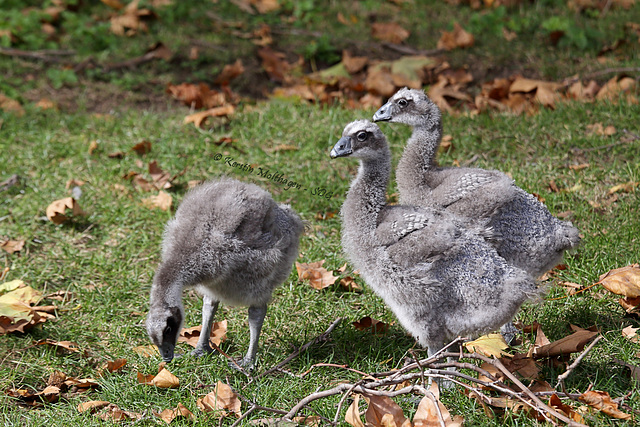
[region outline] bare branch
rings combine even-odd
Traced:
[[[602,335],[598,335],[590,344],[576,359],[567,369],[564,373],[558,376],[558,382],[561,386],[562,390],[566,393],[564,381],[573,371],[583,359],[591,350],[600,339],[602,339]]]

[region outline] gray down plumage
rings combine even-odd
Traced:
[[[332,158],[350,156],[361,160],[357,176],[353,181],[341,210],[343,249],[354,267],[359,270],[366,283],[386,302],[401,323],[430,354],[434,354],[448,341],[460,335],[473,336],[496,329],[511,319],[525,300],[537,297],[540,292],[532,278],[524,271],[508,264],[485,239],[491,234],[491,230],[479,224],[466,228],[461,218],[449,212],[428,207],[386,204],[386,193],[391,167],[390,152],[385,138],[377,125],[361,119],[347,125],[331,153]]]
[[[515,185],[507,175],[498,171],[475,168],[438,167],[435,157],[442,138],[442,122],[440,110],[421,90],[403,88],[375,113],[373,121],[386,121],[413,126],[413,132],[396,170],[396,177],[401,203],[442,208],[473,221],[489,222],[496,235],[495,246],[499,254],[510,263],[523,269],[536,277],[551,269],[561,261],[564,252],[577,246],[580,241],[578,231],[570,222],[557,219],[533,196]]]
[[[185,287],[195,287],[204,297],[201,335],[193,354],[200,355],[211,352],[209,337],[215,313],[220,302],[235,306],[249,306],[250,345],[247,353],[240,365],[251,367],[255,359],[260,331],[273,290],[287,278],[298,251],[299,238],[304,228],[303,223],[296,213],[287,205],[278,205],[268,192],[255,185],[225,178],[196,186],[187,194],[177,210],[175,217],[166,224],[162,250],[162,260],[156,272],[150,294],[150,307],[146,325],[149,336],[158,347],[164,360],[169,362],[173,357],[174,349],[184,316],[182,292]]]

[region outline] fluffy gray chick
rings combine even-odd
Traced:
[[[386,205],[386,194],[391,168],[391,158],[386,139],[377,125],[365,120],[349,123],[344,129],[342,137],[331,151],[331,158],[350,156],[360,159],[360,166],[357,176],[353,181],[341,210],[342,224],[342,244],[346,255],[368,284],[388,305],[401,323],[432,356],[446,343],[459,335],[474,336],[496,329],[511,319],[525,300],[538,296],[540,292],[532,278],[524,271],[508,264],[485,239],[491,231],[479,225],[472,228],[465,227],[460,218],[449,212],[432,208],[407,205]]]
[[[422,90],[402,88],[374,114],[374,121],[386,121],[413,126],[413,132],[397,168],[396,175],[401,203],[442,208],[473,221],[488,221],[496,234],[495,246],[499,254],[510,263],[523,269],[535,277],[539,276],[560,263],[564,252],[577,246],[580,241],[578,230],[569,222],[556,219],[544,205],[533,196],[515,185],[507,175],[498,171],[473,168],[441,167],[437,165],[435,157],[442,138],[442,123],[440,110]]]
[[[204,296],[201,335],[192,354],[198,356],[212,352],[209,341],[214,316],[220,302],[235,306],[248,306],[250,337],[249,347],[246,355],[238,364],[251,368],[255,360],[260,332],[273,290],[287,278],[298,252],[299,239],[304,227],[300,217],[287,205],[278,205],[268,192],[255,185],[226,178],[205,183],[193,189],[187,194],[177,210],[175,217],[167,223],[164,235],[161,263],[156,272],[150,294],[150,307],[146,325],[150,338],[159,349],[164,361],[171,361],[184,316],[182,294],[183,288],[192,286]]]

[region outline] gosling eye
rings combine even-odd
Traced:
[[[356,137],[358,141],[365,141],[367,138],[367,132],[363,131],[361,131],[357,133]]]
[[[405,99],[399,99],[397,103],[398,103],[399,106],[404,108],[405,107],[408,105],[408,101]]]

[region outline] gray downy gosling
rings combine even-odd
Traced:
[[[226,178],[200,184],[187,194],[177,210],[175,217],[168,222],[165,229],[162,250],[162,260],[155,274],[150,295],[150,308],[146,323],[147,332],[153,343],[157,346],[164,361],[171,362],[184,317],[182,290],[193,286],[203,297],[202,328],[199,340],[192,354],[198,356],[213,352],[209,340],[214,317],[220,302],[234,306],[248,306],[250,338],[248,351],[238,365],[251,369],[254,365],[260,333],[273,290],[287,278],[298,253],[299,238],[304,228],[302,220],[288,205],[277,204],[268,192],[255,185]]]
[[[427,348],[430,356],[436,353],[448,342],[458,336],[474,337],[493,330],[510,321],[525,300],[539,297],[541,291],[531,276],[524,271],[507,263],[487,241],[492,231],[483,225],[465,226],[467,221],[445,210],[408,205],[387,205],[386,194],[391,168],[391,157],[386,139],[377,125],[366,120],[349,123],[344,129],[342,136],[331,151],[331,158],[354,157],[361,161],[358,173],[352,182],[341,210],[342,226],[342,246],[349,260],[360,273],[369,287],[384,300],[396,316],[402,326],[414,336],[420,345]]]

